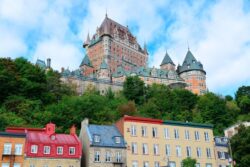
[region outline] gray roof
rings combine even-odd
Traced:
[[[37,58],[36,64],[37,66],[43,69],[46,69],[46,65],[45,61],[38,59]]]
[[[86,54],[80,65],[81,66],[85,65],[91,67],[93,67],[91,62],[87,54]]]
[[[91,143],[91,146],[104,147],[109,147],[122,148],[126,148],[126,144],[124,139],[123,137],[116,127],[117,126],[111,125],[96,125],[90,124],[87,128]],[[94,142],[94,135],[99,135],[100,137],[100,142]],[[121,141],[120,143],[116,143],[115,141],[115,137],[120,137]]]
[[[103,58],[103,60],[100,66],[100,69],[108,69],[108,66],[105,60]]]
[[[184,60],[182,66],[178,66],[177,71],[180,73],[194,70],[198,70],[203,72],[205,73],[204,69],[203,68],[203,64],[202,66],[201,62],[197,61],[193,55],[189,49]]]
[[[171,58],[170,57],[167,51],[166,52],[165,56],[161,64],[161,66],[166,64],[170,64],[175,65]]]

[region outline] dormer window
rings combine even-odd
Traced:
[[[121,143],[121,139],[118,135],[116,138],[115,136],[115,143],[117,144]]]
[[[51,135],[51,140],[55,140],[55,135]]]
[[[100,141],[100,136],[98,135],[94,135],[94,142],[99,143]]]

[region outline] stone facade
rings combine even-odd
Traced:
[[[24,167],[55,167],[79,167],[81,166],[80,162],[81,163],[80,159],[74,159],[54,158],[56,159],[50,158],[25,158],[24,165]]]

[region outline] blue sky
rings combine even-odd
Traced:
[[[88,32],[92,35],[105,17],[106,10],[110,18],[124,25],[128,25],[130,29],[137,38],[138,42],[142,45],[146,40],[150,56],[149,66],[153,66],[158,67],[162,60],[167,49],[175,64],[181,64],[187,51],[188,43],[191,50],[195,57],[202,62],[207,73],[207,82],[209,90],[222,95],[231,94],[232,96],[239,86],[246,85],[250,85],[250,0],[200,0],[196,1],[188,0],[142,0],[125,0],[123,1],[113,0],[17,0],[0,0],[0,57],[9,57],[14,58],[22,56],[34,63],[37,58],[41,59],[52,58],[52,67],[60,71],[62,66],[72,70],[78,68],[81,61],[84,56],[84,50],[81,45],[85,39]]]

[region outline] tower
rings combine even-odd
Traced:
[[[85,76],[87,76],[94,73],[94,69],[91,62],[90,61],[90,60],[87,54],[86,54],[83,60],[80,65],[81,70],[82,69],[84,77]]]
[[[196,59],[193,55],[189,49],[184,60],[182,66],[178,66],[177,71],[181,78],[183,78],[188,85],[187,85],[186,89],[190,90],[191,91],[196,94],[201,95],[205,93],[206,93],[207,89],[206,84],[206,73],[204,69],[203,70],[203,65],[198,61]]]
[[[107,64],[105,60],[106,59],[103,59],[102,64],[101,63],[100,68],[98,72],[98,75],[100,79],[109,79],[110,75],[109,73],[109,69]]]
[[[175,70],[175,65],[169,55],[167,51],[166,52],[165,56],[160,66],[161,69],[170,70]]]

